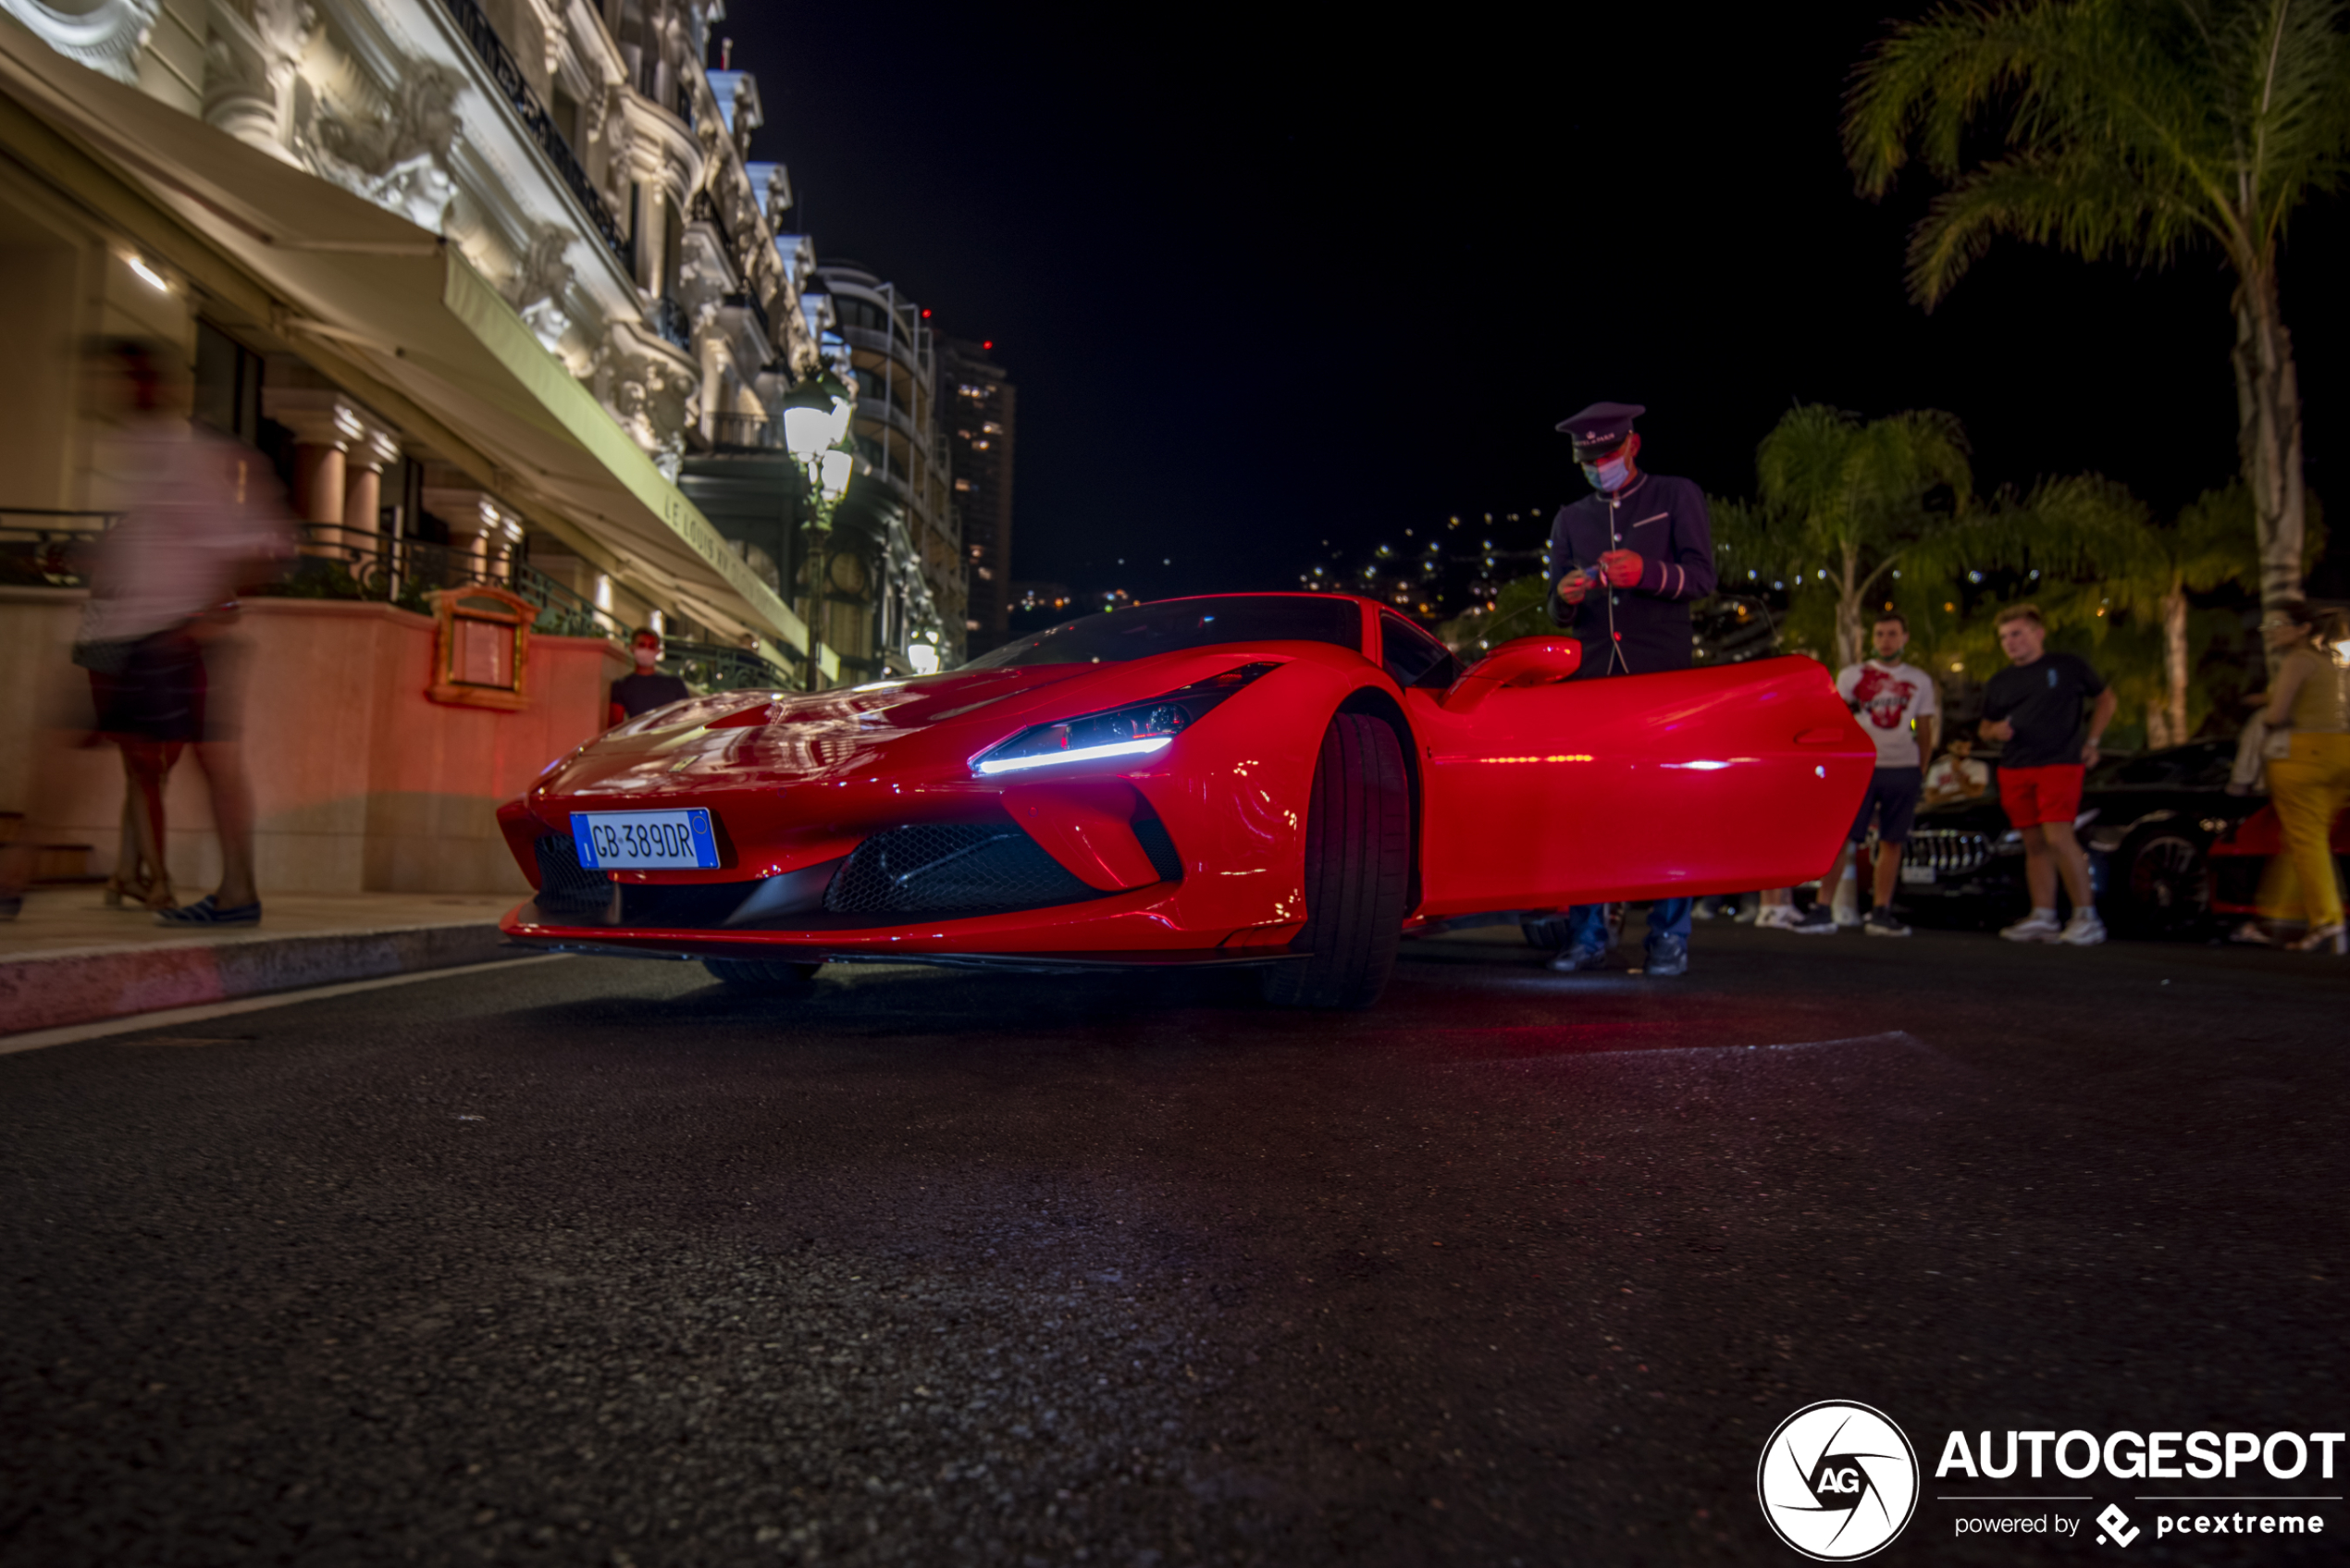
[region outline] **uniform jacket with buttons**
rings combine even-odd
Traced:
[[[1572,632],[1584,647],[1577,679],[1686,669],[1692,664],[1690,603],[1713,592],[1716,579],[1708,513],[1701,489],[1692,481],[1642,473],[1614,496],[1594,493],[1561,509],[1554,519],[1550,549],[1550,615],[1554,623]],[[1559,597],[1558,581],[1577,567],[1596,573],[1601,555],[1618,549],[1631,549],[1644,562],[1637,588],[1593,588],[1577,606]]]

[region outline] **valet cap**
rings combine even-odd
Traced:
[[[1646,412],[1643,405],[1602,401],[1589,405],[1555,426],[1558,430],[1570,436],[1577,460],[1603,455],[1621,445],[1632,432],[1633,422]]]

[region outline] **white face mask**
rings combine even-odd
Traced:
[[[1629,471],[1629,458],[1618,453],[1595,463],[1588,463],[1581,465],[1585,476],[1594,488],[1604,493],[1613,493],[1626,483]]]
[[[632,648],[632,654],[636,666],[641,671],[650,671],[658,661],[658,651],[652,648],[641,647]]]

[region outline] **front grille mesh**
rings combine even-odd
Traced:
[[[1941,873],[1965,874],[1979,870],[1990,858],[1991,842],[1987,834],[1977,832],[1946,829],[1927,829],[1913,832],[1904,851],[1904,864],[1929,867]]]
[[[612,883],[608,873],[580,866],[575,842],[569,835],[550,834],[538,837],[534,843],[540,879],[539,903],[545,907],[584,910],[600,909],[607,906],[612,896]]]
[[[994,911],[1043,907],[1104,896],[1066,870],[1021,830],[1009,824],[923,824],[885,831],[866,838],[843,864],[825,893],[824,908],[835,914],[927,913]]]

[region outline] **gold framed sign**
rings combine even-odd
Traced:
[[[528,706],[526,678],[528,638],[539,609],[518,594],[491,586],[475,586],[432,592],[436,619],[433,680],[425,695],[435,702],[517,711]]]

